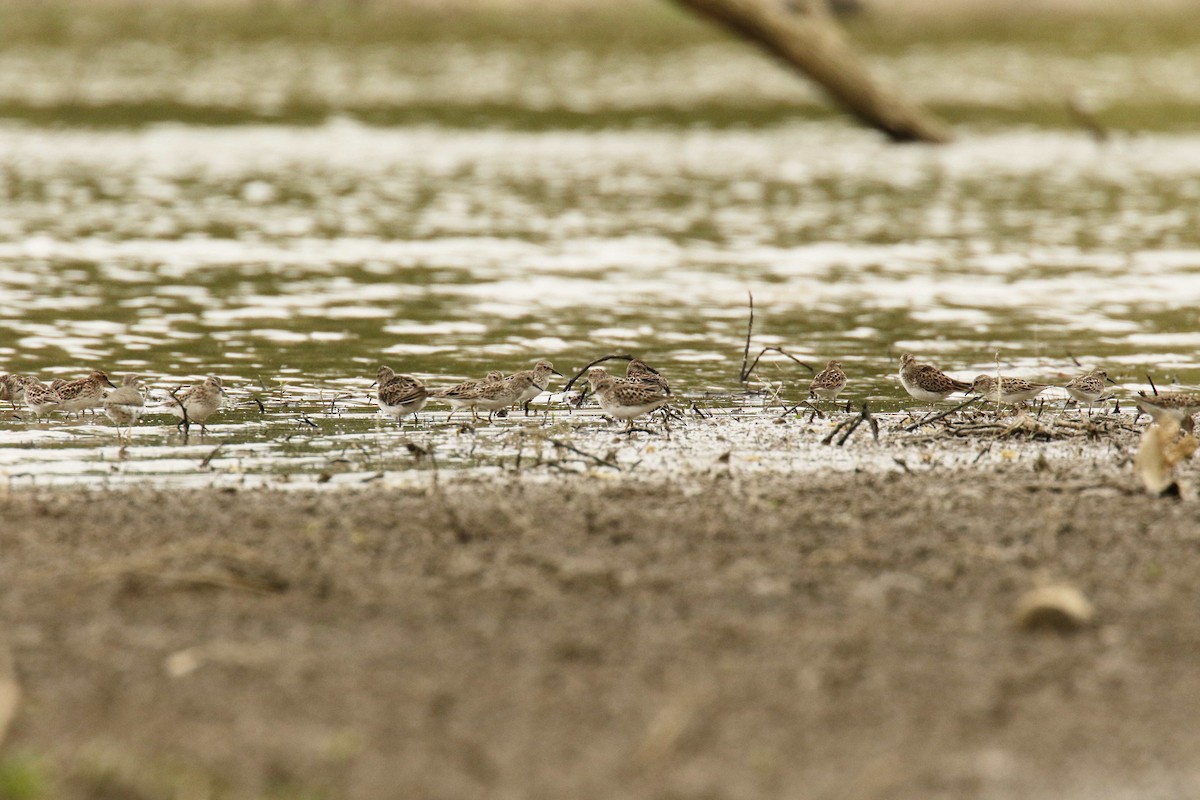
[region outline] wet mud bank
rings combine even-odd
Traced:
[[[851,473],[742,478],[732,474],[640,481],[569,475],[551,483],[517,479],[336,492],[243,490],[159,491],[22,490],[0,498],[0,647],[10,653],[21,698],[0,759],[0,770],[30,776],[59,796],[175,796],[185,789],[211,796],[391,797],[400,784],[414,796],[625,797],[1181,797],[1197,791],[1200,625],[1195,614],[1195,576],[1200,570],[1200,503],[1148,497],[1118,471],[1037,471],[1023,464],[1007,469],[912,474]],[[1025,591],[1048,583],[1074,586],[1095,606],[1095,619],[1071,632],[1021,629],[1013,613]]]

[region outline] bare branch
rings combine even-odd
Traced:
[[[871,75],[840,27],[828,12],[824,0],[676,0],[682,5],[720,24],[755,44],[820,85],[832,99],[864,123],[882,132],[894,141],[939,143],[950,140],[950,133],[943,123],[924,109],[903,99],[895,90],[884,87]]]

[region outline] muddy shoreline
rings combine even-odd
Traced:
[[[2,496],[2,646],[11,652],[23,698],[0,757],[0,773],[18,771],[57,796],[290,796],[393,797],[397,785],[421,797],[1180,797],[1200,790],[1196,719],[1200,695],[1194,577],[1200,568],[1200,504],[1146,496],[1119,476],[1042,471],[1020,463],[1009,469],[956,474],[841,474],[740,478],[729,473],[680,481],[605,482],[590,474],[543,484],[519,480],[349,492],[28,490]],[[1097,607],[1096,622],[1072,634],[1020,631],[1011,616],[1021,593],[1044,583],[1071,583]]]

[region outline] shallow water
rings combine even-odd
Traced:
[[[548,357],[567,375],[608,352],[638,353],[665,372],[691,403],[724,409],[737,404],[749,291],[757,308],[752,349],[778,345],[814,368],[836,356],[851,376],[845,397],[887,412],[908,406],[893,376],[898,355],[910,349],[964,378],[997,368],[1053,383],[1079,371],[1073,362],[1105,365],[1128,392],[1154,380],[1200,383],[1200,205],[1200,136],[1157,134],[1096,144],[1071,133],[1030,130],[964,132],[959,143],[939,148],[893,147],[835,121],[747,130],[667,129],[527,132],[416,127],[376,128],[340,119],[319,127],[214,127],[170,125],[107,131],[0,127],[0,370],[70,378],[93,366],[146,375],[162,389],[214,372],[224,377],[237,404],[204,444],[181,449],[163,426],[118,459],[107,428],[71,420],[40,428],[7,414],[0,417],[4,470],[82,477],[108,472],[187,472],[219,441],[244,450],[239,462],[247,472],[320,474],[333,454],[376,438],[366,388],[380,362],[446,385],[493,368],[512,371]],[[757,373],[790,400],[801,400],[811,372],[776,354],[767,354]],[[321,424],[320,437],[294,422],[295,410]],[[251,398],[277,404],[264,418]]]

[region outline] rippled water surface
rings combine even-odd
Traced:
[[[643,353],[693,389],[731,387],[741,358],[749,290],[759,306],[755,343],[783,345],[802,359],[846,359],[859,391],[885,394],[897,351],[913,349],[969,371],[1000,357],[1011,366],[1066,369],[1067,357],[1169,373],[1194,371],[1200,276],[1200,137],[1151,135],[1099,147],[1068,133],[1022,132],[972,136],[943,148],[898,148],[832,123],[747,132],[666,131],[521,133],[369,128],[342,123],[305,129],[171,127],[119,132],[0,130],[5,215],[0,246],[0,351],[8,370],[70,375],[90,364],[178,377],[216,372],[235,380],[347,386],[382,361],[429,378],[467,376],[493,366],[510,370],[547,356],[570,368],[613,350]]]

